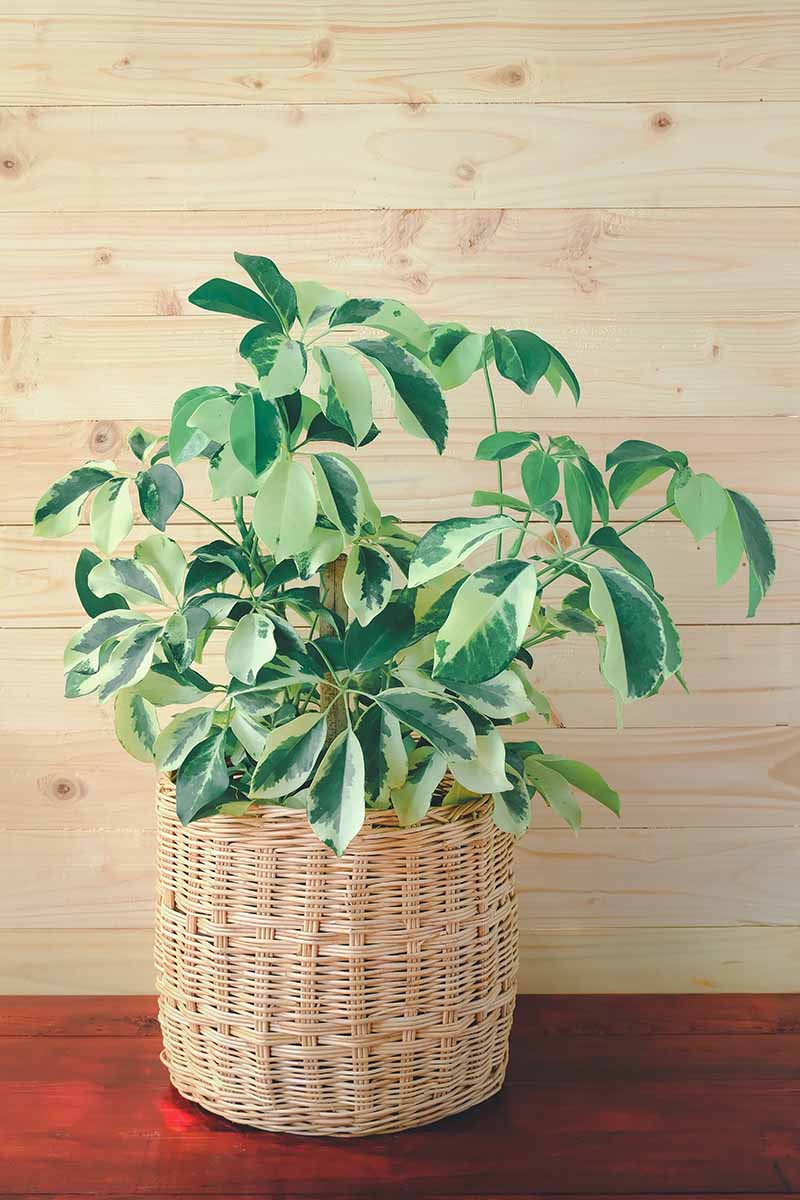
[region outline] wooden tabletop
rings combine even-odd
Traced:
[[[766,1196],[800,1193],[800,996],[613,996],[520,997],[508,1081],[501,1095],[463,1115],[408,1133],[354,1140],[306,1139],[246,1130],[207,1113],[175,1094],[159,1061],[160,1041],[152,997],[0,997],[0,1074],[3,1128],[0,1137],[0,1197],[78,1197],[251,1198],[464,1197],[485,1200],[530,1197]]]

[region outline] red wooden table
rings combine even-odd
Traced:
[[[509,1079],[502,1093],[479,1108],[439,1124],[403,1134],[350,1141],[307,1139],[249,1131],[208,1114],[176,1096],[158,1059],[159,1039],[153,999],[144,997],[0,998],[0,1121],[0,1196],[207,1197],[415,1197],[453,1197],[636,1196],[762,1196],[800,1192],[800,998],[787,996],[581,997],[521,997],[515,1023]]]

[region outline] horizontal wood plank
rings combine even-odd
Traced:
[[[741,626],[680,626],[684,655],[684,673],[690,692],[685,694],[674,679],[669,679],[659,695],[625,706],[625,728],[638,729],[709,727],[714,728],[796,724],[800,692],[800,626],[751,625]],[[0,714],[0,733],[18,748],[20,732],[29,727],[43,743],[50,737],[73,736],[98,729],[104,712],[110,721],[110,706],[99,707],[93,698],[67,701],[63,698],[62,654],[66,631],[48,629],[0,630],[0,658],[7,666],[7,680],[1,694],[5,704]],[[546,643],[538,651],[532,679],[551,699],[557,719],[570,729],[607,729],[615,727],[614,698],[599,676],[597,647],[593,638],[576,638],[560,643]],[[225,671],[221,645],[209,648],[202,667],[211,679],[222,677]],[[536,727],[541,733],[546,727],[539,721]]]
[[[800,728],[743,727],[726,729],[682,729],[673,737],[656,730],[580,730],[541,728],[533,734],[548,752],[591,763],[622,795],[622,811],[619,820],[603,807],[588,800],[583,803],[583,828],[773,828],[798,825],[800,813]],[[89,830],[153,832],[154,824],[154,775],[151,768],[131,761],[114,739],[108,709],[95,706],[87,715],[95,722],[91,729],[70,728],[70,709],[65,701],[62,726],[40,732],[29,728],[16,734],[15,749],[3,756],[0,765],[14,803],[5,806],[1,824],[6,830],[33,832],[45,824],[52,830]],[[533,829],[562,829],[561,820],[542,805],[537,806]],[[520,736],[515,728],[507,731],[510,741]]]
[[[630,206],[646,208],[743,206],[772,208],[797,202],[800,185],[800,153],[784,131],[798,119],[794,102],[677,103],[650,103],[526,106],[502,103],[464,108],[459,105],[341,105],[9,107],[4,114],[0,174],[2,208],[8,212],[172,210],[308,209],[310,195],[324,195],[327,209],[497,207],[528,208]]]
[[[532,830],[520,841],[517,854],[517,880],[521,928],[530,931],[617,926],[629,927],[766,924],[790,926],[797,923],[797,872],[800,859],[800,831],[794,828],[608,830],[586,828],[577,839],[568,828]],[[60,830],[44,825],[35,831],[4,831],[0,853],[0,890],[4,926],[11,928],[147,928],[153,918],[155,835],[137,830]]]
[[[98,0],[87,0],[78,7],[69,0],[38,0],[19,14],[9,9],[0,21],[0,104],[258,103],[268,99],[297,103],[368,102],[448,102],[648,100],[747,100],[800,98],[800,78],[791,47],[800,34],[797,9],[791,0],[704,0],[702,11],[685,0],[597,0],[588,7],[582,0],[542,0],[533,7],[521,0],[509,0],[496,16],[479,0],[450,0],[433,12],[423,0],[407,0],[400,15],[360,0],[331,5],[315,0],[298,5],[240,0],[234,13],[207,0],[165,4],[152,0],[117,0],[111,11]]]
[[[792,418],[720,420],[700,417],[692,421],[600,418],[570,414],[567,419],[541,418],[538,396],[526,413],[504,421],[505,428],[536,428],[543,437],[571,432],[602,467],[607,453],[626,438],[641,438],[688,453],[693,469],[707,472],[748,495],[769,521],[800,520],[800,499],[796,485],[797,462],[800,451],[800,422]],[[496,488],[496,465],[473,460],[478,441],[492,430],[488,416],[481,420],[453,419],[445,455],[439,457],[431,443],[410,437],[390,418],[382,418],[380,438],[358,452],[358,459],[380,508],[407,521],[428,522],[469,512],[474,490]],[[35,503],[54,480],[90,459],[112,459],[123,470],[135,472],[138,468],[124,440],[135,422],[89,420],[77,422],[0,422],[0,471],[14,483],[0,495],[0,523],[30,526]],[[180,467],[190,501],[225,522],[231,514],[228,502],[211,505],[206,461],[201,459]],[[634,494],[612,518],[626,524],[658,508],[664,500],[664,478]],[[521,456],[504,464],[504,486],[510,491],[518,490]],[[167,422],[142,416],[149,430],[166,433]],[[174,523],[191,523],[196,519],[189,511],[179,509]],[[156,411],[162,415],[170,406],[162,401]]]
[[[561,346],[584,378],[598,341],[621,337],[620,359],[632,335],[609,332],[628,323],[701,322],[687,340],[701,335],[704,355],[715,358],[718,367],[735,353],[721,321],[796,318],[800,273],[800,209],[786,207],[765,215],[742,206],[679,210],[630,208],[575,210],[561,197],[557,208],[534,211],[496,207],[480,209],[454,197],[452,210],[368,210],[362,196],[358,212],[312,209],[325,195],[309,187],[304,169],[295,176],[303,184],[304,211],[264,211],[265,187],[259,187],[259,211],[250,211],[233,195],[233,211],[197,211],[202,201],[186,183],[187,212],[98,212],[93,202],[88,212],[12,212],[7,181],[0,180],[0,315],[84,318],[193,315],[195,325],[204,320],[227,368],[244,324],[233,317],[227,323],[230,341],[219,342],[220,319],[192,308],[185,299],[195,286],[211,276],[241,276],[231,257],[235,249],[272,256],[290,279],[320,279],[355,296],[394,296],[416,307],[429,321],[458,320],[477,327],[532,327]],[[637,387],[647,389],[671,377],[672,350],[656,352]],[[588,329],[586,350],[579,347],[580,329]],[[176,353],[188,354],[184,337],[176,342]],[[236,189],[237,175],[219,171]],[[12,333],[4,330],[3,345],[7,347]]]
[[[0,526],[0,628],[53,627],[81,627],[88,619],[77,598],[73,580],[75,565],[81,547],[93,544],[86,526],[63,538],[44,542],[33,538],[28,528]],[[676,621],[686,624],[744,624],[747,607],[747,567],[743,560],[739,578],[720,589],[715,587],[715,540],[709,537],[698,547],[681,522],[657,522],[629,533],[625,541],[647,561]],[[800,522],[783,522],[773,525],[773,538],[780,567],[773,587],[753,619],[756,624],[787,624],[797,622],[800,609]],[[171,528],[186,554],[217,536],[210,526],[198,523]],[[534,534],[525,544],[527,554],[552,555],[550,529],[542,522],[529,527]],[[130,556],[137,541],[149,534],[146,525],[138,525],[114,553]],[[554,605],[576,582],[566,576],[546,590],[547,602]],[[493,546],[473,556],[465,564],[473,569],[493,556]],[[578,545],[568,526],[564,527],[564,546]],[[419,523],[408,527],[421,534],[428,526]]]
[[[728,927],[578,929],[553,931],[524,931],[522,942],[520,989],[523,993],[639,993],[645,990],[663,993],[732,993],[800,990],[800,927],[745,925]],[[103,993],[152,995],[156,984],[152,961],[153,929],[22,929],[0,929],[0,993],[75,995]]]
[[[567,353],[581,379],[585,412],[617,418],[694,418],[706,416],[771,417],[800,412],[795,366],[800,348],[800,318],[788,316],[693,320],[632,318],[600,323],[587,318],[559,322],[548,314],[535,318],[537,327],[545,320],[548,339]],[[0,319],[0,343],[4,369],[0,373],[0,410],[20,420],[95,416],[123,420],[155,412],[161,416],[172,399],[197,380],[232,381],[248,371],[237,352],[236,325],[228,318],[199,320],[189,314],[166,321],[156,317],[100,318],[8,317]],[[475,379],[450,396],[452,411],[460,416],[479,416],[487,410],[483,380]],[[514,388],[501,387],[498,403],[501,416],[519,416],[527,401]],[[572,421],[568,397],[554,399],[543,386],[548,411],[561,412]],[[381,390],[377,389],[376,404],[386,409]]]

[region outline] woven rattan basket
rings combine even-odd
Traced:
[[[517,972],[517,918],[512,869],[512,837],[493,826],[490,801],[435,809],[419,826],[401,830],[391,812],[373,812],[345,855],[338,859],[312,834],[303,812],[268,806],[242,818],[218,816],[182,828],[176,817],[174,786],[163,776],[158,787],[158,883],[156,961],[164,1060],[175,1088],[184,1096],[234,1121],[275,1131],[345,1136],[393,1131],[437,1120],[482,1101],[500,1089],[505,1074]]]

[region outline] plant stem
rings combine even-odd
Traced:
[[[513,559],[518,555],[528,528],[528,526],[533,514],[531,510],[526,515],[513,544],[509,552],[508,557]]]
[[[496,404],[487,362],[484,354],[482,362],[484,377],[490,404],[493,430],[495,434],[499,431]],[[502,461],[498,459],[496,464],[497,484],[498,492],[502,494],[504,490]],[[503,532],[498,535],[496,547],[496,560],[500,559],[502,555]],[[502,502],[498,505],[498,514],[503,516],[504,508]]]
[[[568,552],[562,556],[566,561],[565,565],[561,567],[549,578],[543,581],[540,575],[540,590],[542,590],[567,571],[571,563],[578,563],[584,561],[603,548],[599,546],[583,547],[581,551],[577,551],[573,554]],[[650,513],[629,524],[619,531],[619,536],[621,537],[673,507],[671,503],[666,503]],[[576,557],[579,553],[581,557]]]
[[[227,530],[205,514],[185,500],[181,500],[181,505],[216,529],[229,541],[235,545],[239,544],[236,540]]]

